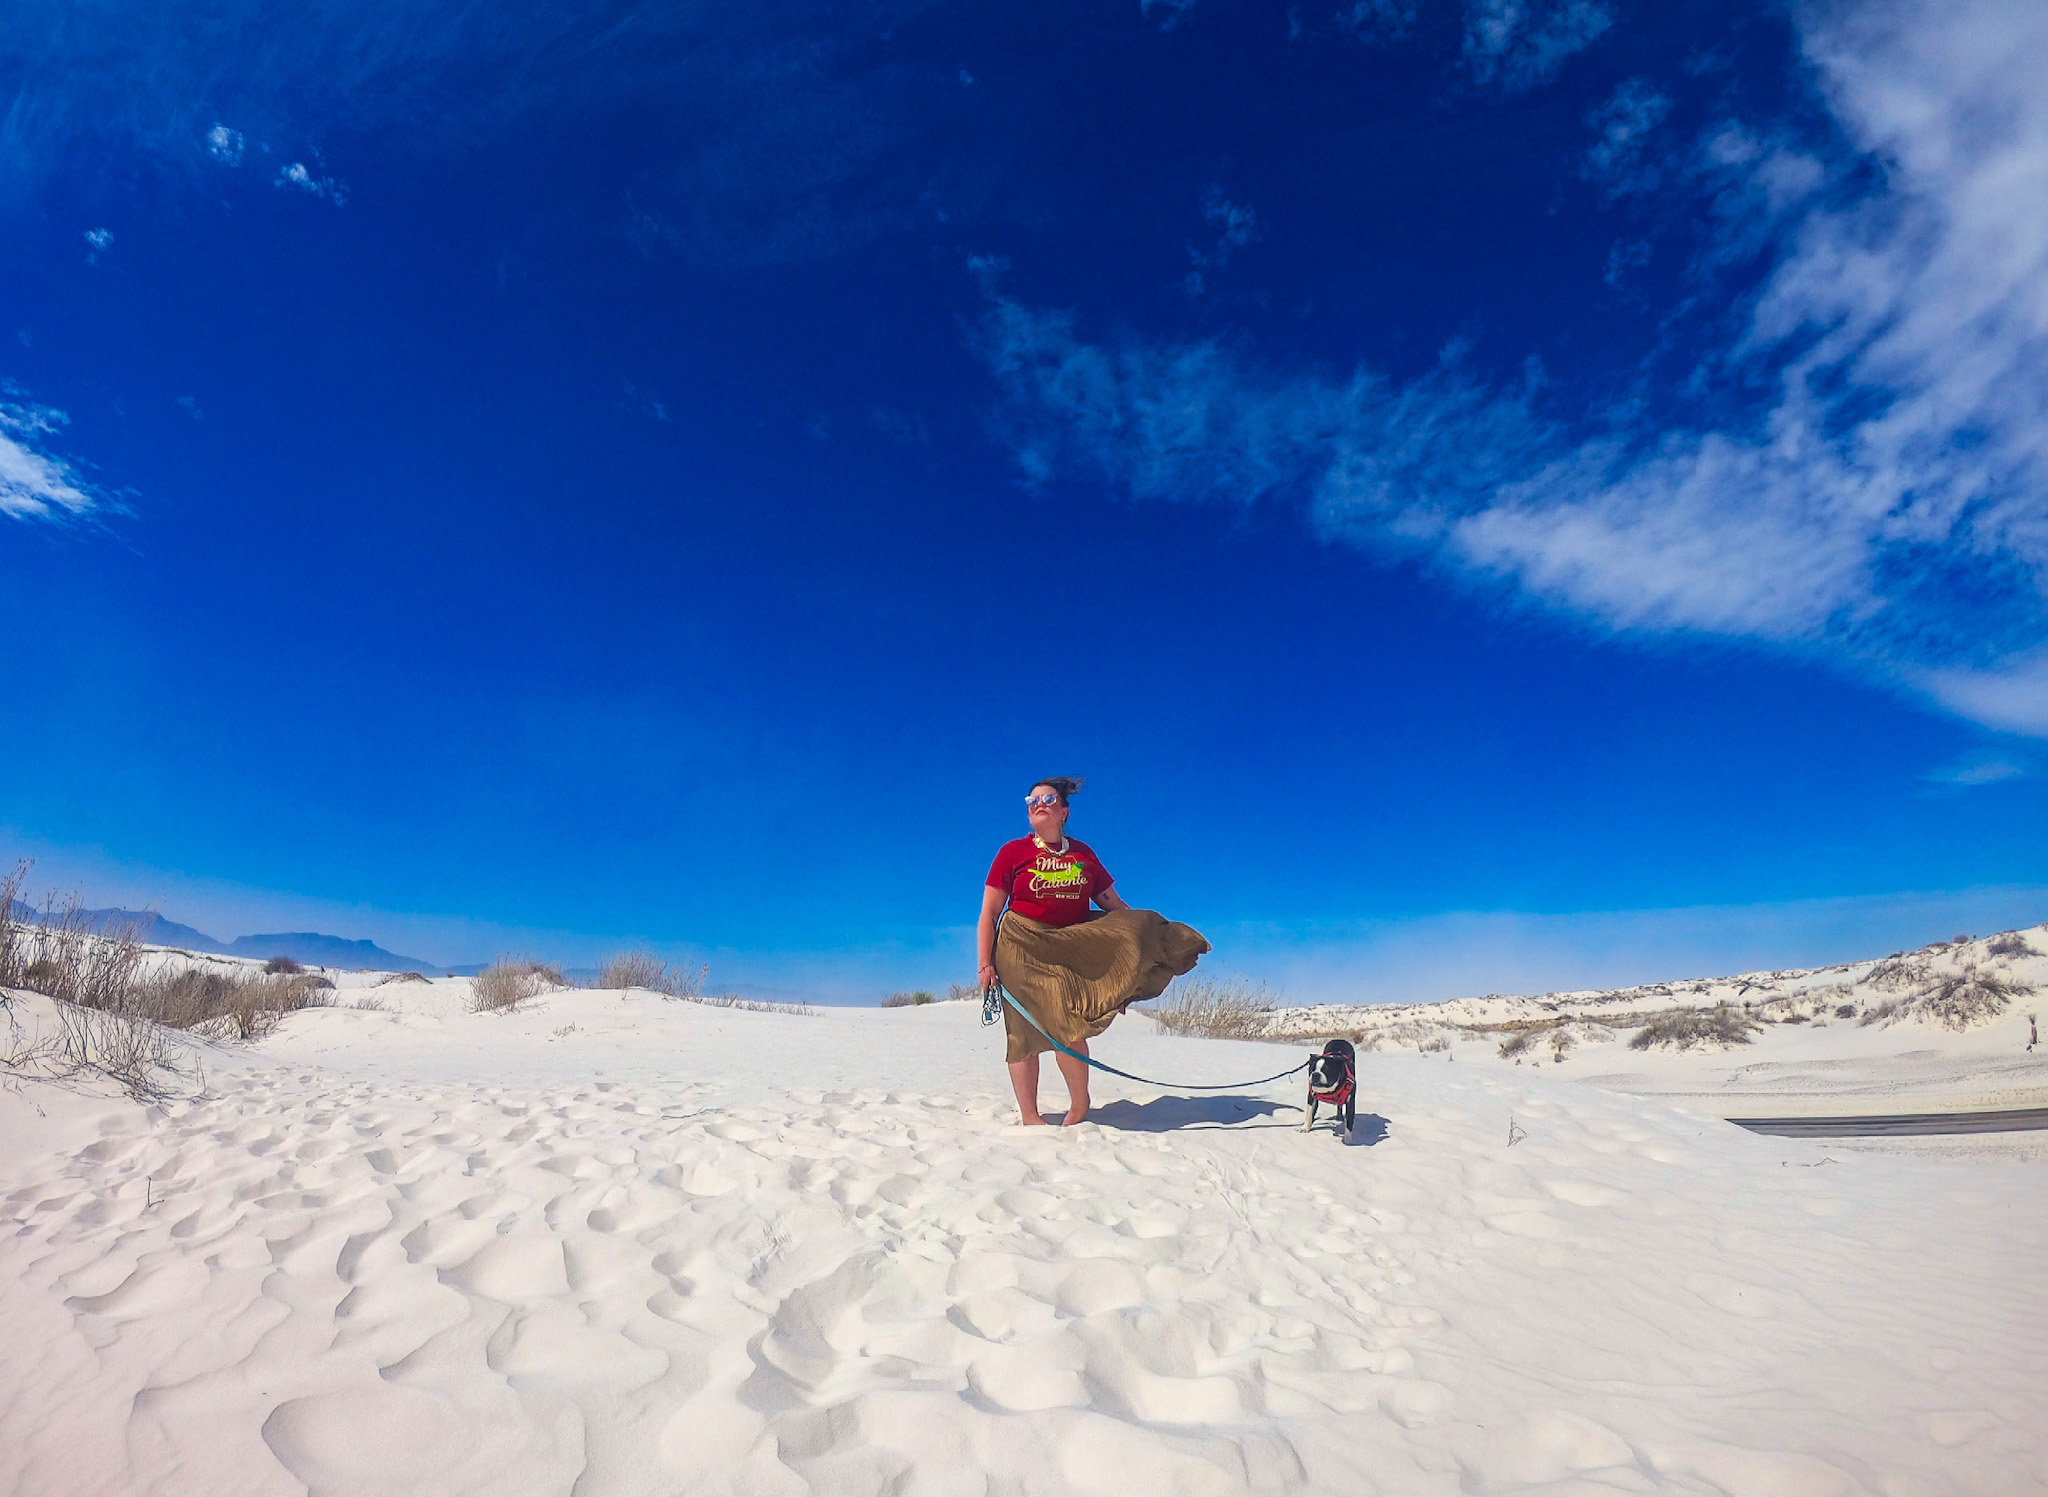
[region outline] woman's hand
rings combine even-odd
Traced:
[[[998,982],[996,971],[992,963],[982,963],[978,970],[978,986],[980,991],[985,993]]]

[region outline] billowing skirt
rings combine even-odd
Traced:
[[[1190,971],[1211,946],[1197,931],[1152,911],[1124,910],[1108,912],[1082,923],[1065,927],[1048,926],[1012,912],[1002,919],[994,962],[1003,985],[1052,1036],[1071,1049],[1102,1032],[1130,1003],[1158,996],[1173,978]],[[1050,1049],[1047,1039],[1005,1004],[1006,1060],[1018,1061]]]

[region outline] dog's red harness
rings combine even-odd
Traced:
[[[1329,1103],[1341,1106],[1352,1097],[1355,1087],[1355,1075],[1352,1066],[1339,1056],[1328,1056],[1322,1058],[1334,1061],[1339,1074],[1337,1080],[1327,1089],[1317,1087],[1311,1078],[1310,1096],[1319,1103]]]

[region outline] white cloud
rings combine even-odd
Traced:
[[[44,450],[44,440],[69,420],[63,412],[40,406],[0,401],[0,513],[19,519],[44,520],[85,514],[103,505],[103,497],[81,479],[74,468],[63,459]]]
[[[1453,361],[1403,385],[1361,368],[1345,380],[1266,373],[1213,342],[1162,348],[1084,344],[1069,318],[997,302],[984,348],[1010,396],[1007,431],[1028,477],[1081,467],[1148,497],[1253,499],[1281,492],[1304,496],[1322,533],[1366,546],[1420,548],[1461,571],[1503,578],[1533,597],[1613,629],[1702,632],[1779,642],[1887,676],[1966,718],[2048,737],[2048,609],[2048,89],[2048,10],[2022,0],[1980,0],[1967,6],[1808,12],[1804,40],[1843,132],[1881,170],[1882,184],[1857,202],[1823,203],[1821,162],[1738,126],[1709,133],[1700,158],[1729,237],[1754,245],[1764,223],[1785,245],[1737,340],[1702,359],[1699,385],[1748,384],[1774,393],[1756,418],[1648,426],[1640,415],[1578,412],[1576,424],[1609,427],[1598,438],[1569,440],[1534,377],[1515,388],[1488,388]],[[1612,116],[1630,141],[1654,110],[1640,99]]]
[[[243,134],[222,124],[215,124],[206,136],[207,151],[215,159],[229,166],[240,165],[246,144]]]
[[[1612,26],[1612,13],[1596,0],[1472,0],[1465,18],[1463,57],[1474,78],[1484,84],[1496,83],[1510,91],[1523,91],[1554,78],[1569,58],[1589,46]]]
[[[2026,777],[2029,772],[2026,766],[2010,758],[1979,751],[1930,773],[1927,778],[1938,784],[1966,788],[2003,782]]]
[[[291,162],[280,170],[275,185],[281,188],[293,188],[332,201],[338,206],[345,204],[347,196],[346,185],[333,178],[318,177],[301,162]]]

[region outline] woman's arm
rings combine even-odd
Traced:
[[[1112,887],[1101,891],[1094,896],[1094,901],[1103,911],[1115,911],[1129,909],[1123,897]]]
[[[993,961],[996,936],[996,922],[1005,902],[1004,890],[985,886],[978,926],[978,986],[984,992],[996,982],[996,974]]]

